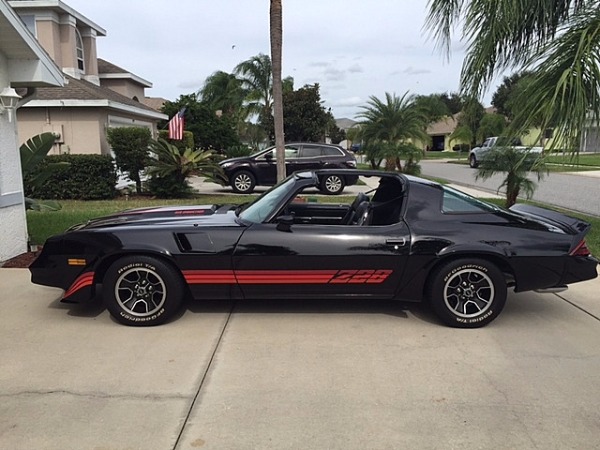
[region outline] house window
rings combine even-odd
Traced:
[[[26,27],[31,33],[33,36],[37,37],[36,30],[36,23],[35,16],[33,15],[22,15],[24,16],[20,16],[23,22]]]
[[[78,29],[75,29],[76,33],[76,52],[78,68],[81,72],[85,73],[84,56],[83,39],[82,41],[81,35]]]

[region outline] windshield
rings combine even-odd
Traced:
[[[286,198],[295,185],[294,177],[289,177],[266,192],[242,211],[239,215],[241,219],[257,223],[263,222],[275,208],[278,205]]]

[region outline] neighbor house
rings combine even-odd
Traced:
[[[145,89],[153,86],[150,82],[97,56],[96,39],[105,36],[107,31],[60,0],[14,0],[9,2],[31,33],[66,75],[67,83],[62,87],[50,87],[37,89],[31,96],[28,103],[18,111],[20,140],[23,141],[42,132],[53,131],[58,137],[52,153],[109,154],[110,148],[106,138],[107,129],[115,127],[132,126],[149,128],[155,137],[158,122],[169,117],[144,103]]]
[[[0,224],[2,228],[0,235],[0,262],[4,261],[27,251],[27,231],[17,129],[18,117],[15,110],[26,102],[37,89],[43,89],[49,86],[60,86],[64,84],[63,74],[50,57],[27,30],[25,26],[5,0],[0,0],[0,98],[2,102],[0,106]],[[8,102],[11,98],[19,103]]]

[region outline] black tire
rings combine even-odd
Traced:
[[[428,296],[432,309],[443,322],[449,326],[461,328],[476,328],[484,326],[491,322],[500,314],[506,302],[507,294],[507,288],[505,279],[501,271],[494,265],[488,261],[475,259],[463,259],[450,262],[437,269],[430,280]]]
[[[134,326],[150,326],[162,324],[174,315],[181,306],[185,293],[185,285],[179,271],[169,264],[153,257],[141,256],[129,256],[121,258],[112,264],[107,271],[103,284],[103,299],[106,307],[114,318],[121,323]]]
[[[333,175],[328,175],[322,178],[320,184],[320,190],[324,193],[330,195],[337,195],[342,193],[345,187],[345,181],[343,176],[339,175],[331,174]]]
[[[234,192],[243,194],[247,194],[252,193],[256,185],[256,180],[254,175],[250,172],[243,170],[237,172],[231,177],[230,184]]]
[[[469,157],[469,166],[472,168],[477,168],[479,164],[474,154],[471,154]]]

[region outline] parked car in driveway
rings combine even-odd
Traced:
[[[274,185],[277,180],[277,173],[275,147],[270,147],[246,157],[231,158],[220,162],[229,184],[236,193],[251,193],[257,185],[265,186]],[[291,143],[285,145],[286,176],[298,171],[332,168],[351,169],[356,168],[356,160],[353,155],[338,145],[319,143]],[[345,186],[355,184],[358,178],[353,174],[349,174],[342,176],[331,174],[320,180],[319,189],[324,193],[333,195],[342,193]]]
[[[489,137],[484,141],[482,145],[474,147],[469,154],[469,164],[471,168],[477,168],[488,152],[493,149],[500,149],[504,147],[510,147],[520,151],[527,152],[533,154],[539,154],[543,152],[543,147],[531,147],[523,146],[518,138],[510,140],[502,137]]]
[[[509,209],[502,209],[435,182],[391,172],[357,171],[361,176],[373,179],[353,200],[321,203],[310,202],[305,190],[320,186],[324,178],[334,175],[343,178],[354,175],[354,171],[333,169],[297,172],[247,205],[200,205],[144,208],[126,211],[83,223],[47,240],[40,255],[30,266],[33,283],[65,289],[64,302],[92,301],[100,291],[106,307],[117,321],[129,325],[155,325],[165,322],[177,312],[186,296],[202,299],[330,299],[335,298],[392,299],[416,302],[427,300],[441,320],[452,327],[474,328],[488,324],[500,314],[506,301],[508,287],[518,292],[534,290],[552,292],[566,289],[567,285],[597,277],[598,260],[591,255],[584,239],[591,226],[584,221],[554,211],[527,205],[516,205]]]

